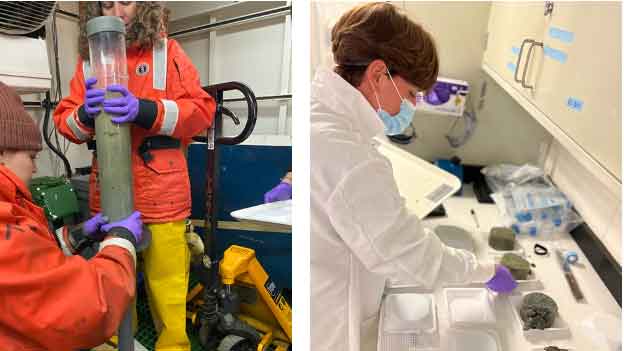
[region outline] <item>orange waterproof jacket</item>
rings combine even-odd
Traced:
[[[92,347],[104,343],[117,329],[125,311],[135,294],[134,249],[128,240],[118,238],[104,240],[100,253],[88,261],[79,256],[65,256],[57,244],[47,225],[43,210],[32,202],[31,194],[22,181],[6,167],[0,165],[0,347],[1,351],[44,350],[68,350]]]
[[[127,55],[129,80],[128,88],[139,100],[139,113],[135,122],[131,127],[132,143],[132,156],[135,208],[141,212],[145,223],[160,223],[184,219],[190,215],[191,202],[189,177],[184,152],[192,137],[197,135],[212,124],[216,105],[214,99],[201,88],[197,71],[178,43],[172,39],[163,39],[165,43],[162,47],[155,47],[148,49],[128,48]],[[82,143],[92,139],[94,134],[93,120],[88,118],[82,106],[85,99],[85,76],[84,71],[90,71],[88,64],[79,60],[74,76],[70,84],[70,95],[62,100],[54,113],[54,121],[60,133],[75,143]],[[181,140],[181,147],[177,149],[162,149],[150,151],[154,159],[146,163],[141,157],[138,150],[146,136],[165,135]],[[94,157],[93,168],[90,180],[90,206],[93,213],[100,212],[100,202],[97,184],[97,163]],[[87,72],[87,77],[92,76]]]

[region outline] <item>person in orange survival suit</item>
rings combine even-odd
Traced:
[[[186,316],[185,310],[190,258],[189,249],[185,240],[185,220],[191,213],[190,185],[184,152],[192,137],[209,127],[213,121],[216,105],[214,99],[201,88],[197,71],[178,43],[166,37],[168,10],[156,2],[81,2],[79,6],[80,21],[79,58],[75,73],[70,83],[70,94],[61,101],[54,113],[54,121],[60,133],[75,143],[90,142],[94,135],[94,119],[102,109],[113,116],[113,123],[131,123],[134,192],[135,208],[140,211],[152,234],[152,243],[143,255],[150,307],[159,335],[155,350],[190,350],[190,344],[185,330]],[[104,99],[104,90],[95,89],[96,79],[90,76],[88,42],[86,36],[86,24],[89,19],[102,15],[118,16],[126,23],[127,54],[129,78],[127,88],[120,86],[109,86],[105,90],[120,93],[120,98]],[[90,207],[93,213],[100,212],[99,193],[97,183],[97,157],[95,153],[90,181]]]
[[[135,294],[135,244],[141,241],[142,223],[138,212],[119,222],[103,224],[107,221],[89,219],[91,229],[83,228],[84,234],[92,238],[104,234],[97,254],[88,261],[77,255],[78,248],[67,231],[57,239],[49,229],[43,209],[35,204],[27,186],[36,170],[35,160],[42,147],[40,132],[33,120],[24,109],[21,99],[13,89],[0,82],[0,343],[2,351],[33,350],[72,350],[97,346],[106,341],[117,329]]]

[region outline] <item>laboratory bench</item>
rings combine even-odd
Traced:
[[[493,325],[476,327],[495,331],[500,341],[500,350],[513,351],[543,350],[545,346],[554,346],[571,350],[610,350],[607,346],[592,340],[597,337],[587,326],[595,312],[612,315],[618,319],[609,322],[608,328],[620,332],[620,322],[621,308],[579,246],[569,233],[564,233],[546,237],[531,237],[527,235],[516,235],[517,242],[524,250],[525,258],[535,266],[531,268],[539,283],[520,284],[511,296],[502,294],[493,298],[493,309],[497,321]],[[440,225],[451,225],[461,227],[472,234],[476,255],[480,261],[494,260],[488,249],[487,237],[491,227],[505,225],[496,205],[479,203],[470,186],[465,186],[461,196],[452,196],[442,203],[447,213],[444,217],[424,218],[423,226],[432,229]],[[549,333],[539,336],[525,337],[520,321],[514,313],[511,301],[522,297],[517,295],[530,291],[539,291],[553,298],[558,306],[559,316],[570,332],[561,331]],[[445,299],[444,289],[458,287],[442,284],[430,290],[414,287],[386,288],[385,297],[397,293],[428,293],[434,296],[437,313],[437,323],[439,338],[436,349],[442,350],[455,349],[447,346],[450,338],[447,336],[454,331],[450,326],[448,305]],[[554,249],[555,247],[578,252],[578,262],[570,266],[584,296],[584,301],[577,302],[573,296]],[[548,249],[548,254],[544,256],[535,255],[534,250],[534,243],[539,243]],[[461,288],[482,288],[484,283],[471,283]],[[414,347],[405,350],[419,350]]]

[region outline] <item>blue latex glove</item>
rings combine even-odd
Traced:
[[[94,118],[100,113],[101,109],[99,105],[102,104],[105,99],[105,91],[101,89],[97,89],[93,86],[97,83],[97,79],[95,77],[91,77],[85,81],[85,88],[86,90],[84,107],[85,111],[90,118]]]
[[[111,121],[118,124],[125,123],[131,123],[135,121],[139,111],[139,100],[125,87],[121,85],[111,85],[107,87],[107,91],[119,93],[123,96],[117,98],[107,99],[102,103],[105,112],[118,116],[111,118]]]
[[[497,263],[494,276],[486,283],[486,287],[495,292],[502,293],[509,293],[513,291],[518,285],[508,268]]]
[[[281,182],[281,183],[272,189],[264,195],[264,203],[268,203],[287,200],[292,198],[292,188],[291,184],[285,182]]]
[[[141,214],[139,211],[135,211],[128,217],[119,221],[107,224],[101,226],[101,231],[108,233],[112,229],[116,227],[121,227],[126,229],[131,232],[135,239],[137,244],[141,242],[142,238],[143,228],[143,224],[141,218]]]
[[[85,222],[84,221],[83,227],[83,231],[85,235],[90,236],[94,236],[94,234],[97,234],[100,230],[101,226],[108,223],[108,218],[102,215],[102,213],[98,213]]]

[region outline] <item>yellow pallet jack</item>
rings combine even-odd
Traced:
[[[218,156],[216,145],[223,144],[232,145],[242,143],[251,133],[255,124],[257,113],[256,99],[252,91],[242,83],[230,82],[203,88],[218,102],[213,126],[203,140],[194,140],[206,142],[208,150],[207,166],[205,239],[199,266],[201,282],[191,289],[187,297],[187,315],[192,321],[198,332],[201,345],[207,350],[228,351],[290,351],[292,343],[292,309],[276,285],[270,278],[256,257],[253,249],[232,245],[225,251],[222,259],[217,265],[215,247],[215,233],[217,225],[216,196],[214,188],[218,178]],[[221,137],[221,116],[228,115],[239,125],[239,118],[223,105],[223,94],[229,90],[236,90],[242,93],[247,104],[248,112],[246,123],[241,134],[235,137]]]
[[[285,351],[290,350],[292,339],[292,309],[275,284],[271,280],[256,257],[253,249],[232,245],[224,252],[224,256],[219,265],[220,286],[212,291],[207,291],[199,284],[189,294],[187,301],[190,310],[188,314],[198,328],[200,343],[209,350],[226,351]]]

